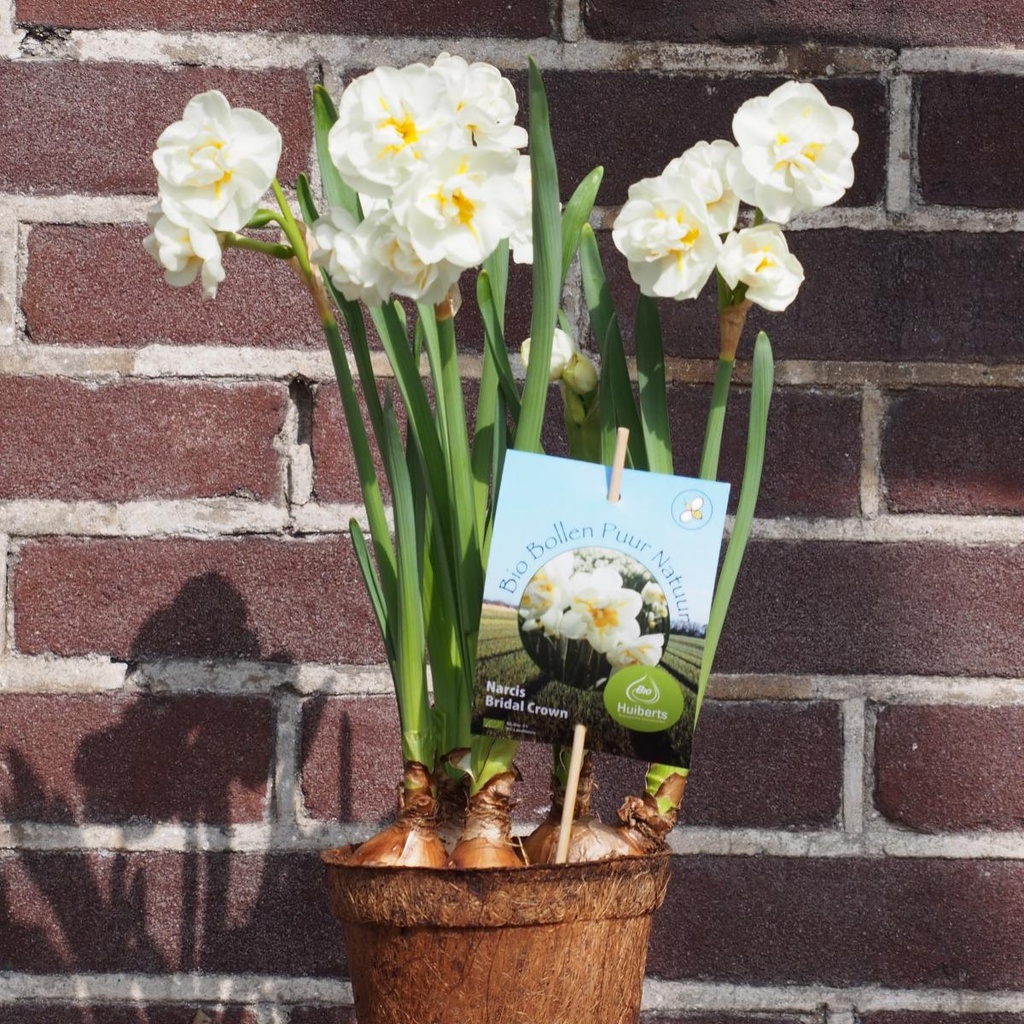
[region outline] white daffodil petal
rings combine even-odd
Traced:
[[[166,216],[159,202],[149,209],[147,219],[152,232],[143,241],[144,248],[164,268],[166,284],[176,287],[188,287],[200,274],[204,298],[215,298],[218,286],[225,278],[220,241],[215,233],[203,221],[194,221],[183,224],[176,223]]]
[[[153,160],[158,172],[158,187],[164,212],[178,222],[203,221],[214,231],[238,231],[251,218],[276,174],[282,146],[279,130],[259,112],[244,108],[232,109],[221,92],[212,91],[194,97],[185,108],[183,119],[169,126],[159,137]]]
[[[733,119],[733,132],[740,150],[740,158],[730,163],[730,183],[743,201],[760,208],[768,219],[784,223],[798,214],[821,208],[837,201],[854,182],[853,156],[859,142],[850,114],[841,108],[830,105],[816,87],[809,83],[787,82],[767,96],[749,100],[740,107]]]
[[[631,186],[627,200],[615,221],[612,232],[614,244],[626,257],[631,276],[645,295],[680,300],[697,297],[714,268],[721,244],[718,234],[708,215],[706,203],[690,185],[673,175],[664,175],[658,178],[645,179]]]
[[[338,105],[338,118],[328,135],[328,152],[342,177],[354,190],[385,199],[412,175],[444,153],[458,128],[443,75],[417,62],[402,68],[380,67],[354,80],[343,92]]]
[[[731,234],[725,241],[718,263],[718,269],[730,287],[734,288],[741,283],[746,285],[746,298],[768,310],[781,311],[788,307],[795,298],[805,275],[799,262],[789,251],[784,234],[777,224],[767,223]]]

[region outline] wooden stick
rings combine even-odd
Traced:
[[[622,478],[626,459],[629,434],[628,428],[621,427],[617,430],[615,451],[611,468],[611,475],[607,497],[609,502],[616,503],[620,500]]]
[[[579,781],[585,750],[586,727],[578,722],[574,730],[573,742],[564,798],[558,842],[556,850],[555,864],[566,863],[570,844],[571,832]]]

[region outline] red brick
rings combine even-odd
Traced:
[[[547,71],[545,77],[563,197],[598,163],[604,166],[605,174],[598,202],[617,205],[625,200],[628,186],[641,178],[659,174],[669,161],[700,140],[730,139],[734,111],[747,99],[770,92],[783,81],[775,78],[728,79],[629,71],[597,72]],[[886,158],[886,95],[880,81],[861,78],[834,78],[815,82],[830,101],[846,108],[852,113],[861,141],[854,159],[857,181],[843,201],[844,205],[871,205],[881,200]]]
[[[842,725],[835,706],[827,703],[779,702],[730,702],[710,700],[703,705],[695,738],[680,826],[812,829],[833,827],[841,806],[842,770]],[[603,821],[614,821],[625,795],[643,793],[645,764],[634,760],[601,756],[595,763],[596,793],[593,806]],[[551,759],[546,747],[524,743],[516,764],[534,769],[537,777],[525,779],[517,788],[517,797],[533,807],[533,819],[546,813],[549,802],[547,788]]]
[[[21,1001],[3,1006],[4,1024],[189,1024],[200,1009],[213,1024],[257,1024],[257,1019],[252,1010],[241,1007],[222,1008],[201,1004],[146,1004],[142,1003],[118,1004],[78,1002],[66,1003]]]
[[[750,1014],[721,1012],[677,1012],[653,1011],[641,1014],[641,1024],[818,1024],[825,1021],[824,1012],[809,1014],[765,1013]]]
[[[710,6],[694,0],[636,0],[628,6],[611,0],[586,0],[584,8],[587,33],[602,39],[662,39],[683,42],[768,43],[861,44],[896,47],[913,46],[1020,45],[1024,38],[1021,28],[1024,6],[1019,0],[1003,3],[984,3],[969,9],[950,0],[931,0],[889,5],[865,5],[839,0],[810,4],[796,0],[758,0],[752,3],[732,0]],[[832,58],[827,49],[811,55],[822,67]],[[794,55],[795,66],[800,67],[799,55]]]
[[[382,647],[348,537],[306,543],[255,538],[218,541],[173,540],[107,541],[42,540],[24,545],[13,575],[16,647],[23,652],[73,655],[97,652],[132,660],[154,656],[265,659],[276,661],[371,662],[382,660]]]
[[[370,698],[353,698],[318,696],[305,701],[303,713],[301,759],[301,782],[306,811],[314,817],[334,821],[379,822],[392,819],[395,813],[395,786],[400,781],[402,766],[400,731],[395,702],[392,697]]]
[[[262,820],[272,756],[273,716],[270,701],[264,698],[199,696],[161,697],[8,695],[0,698],[0,811],[6,820],[56,822],[178,821],[223,824]]]
[[[835,705],[755,702],[738,704],[709,701],[702,711],[683,816],[685,824],[730,827],[816,828],[832,826],[839,811],[842,782],[842,731]],[[307,701],[303,724],[302,785],[307,812],[323,820],[382,822],[394,816],[394,786],[401,769],[397,714],[391,697],[367,699],[320,697]],[[551,752],[544,744],[523,743],[515,759],[522,776],[516,788],[515,820],[523,823],[541,820],[550,804]],[[645,765],[625,758],[599,757],[595,766],[597,786],[594,808],[604,820],[613,821],[625,795],[642,792]]]
[[[42,498],[123,501],[145,498],[211,497],[240,494],[266,500],[281,500],[281,475],[278,456],[271,443],[284,422],[288,394],[282,386],[249,384],[218,387],[201,384],[124,383],[95,386],[62,379],[0,378],[0,498]]]
[[[1015,77],[992,75],[928,75],[919,82],[919,130],[918,155],[921,195],[926,203],[991,208],[1024,206],[1024,169],[1019,146],[1015,145],[1016,121],[1011,112],[1019,109],[1024,100],[1024,82]],[[1018,11],[1013,15],[1019,37],[1021,23]]]
[[[648,971],[663,978],[765,984],[877,985],[890,988],[1000,990],[1018,990],[1024,979],[1024,865],[1011,861],[980,860],[734,857],[677,857],[666,904],[655,917]]]
[[[6,927],[0,931],[0,965],[5,970],[38,973],[76,972],[161,973],[191,972],[310,976],[335,975],[345,967],[341,927],[330,917],[322,869],[316,852],[281,855],[206,853],[25,853],[0,859],[0,907]]]
[[[338,386],[334,383],[328,383],[317,389],[312,414],[311,447],[315,471],[314,491],[319,502],[363,503],[356,465]],[[378,452],[364,402],[360,401],[364,424],[374,455],[374,464],[382,494],[389,495],[385,468]],[[393,385],[393,381],[385,381],[377,389],[383,403],[385,391]],[[406,421],[399,401],[400,423]]]
[[[757,507],[758,517],[803,515],[816,516],[847,516],[859,514],[861,404],[857,396],[779,387],[773,396],[768,429],[764,472]],[[669,392],[670,416],[677,474],[696,476],[710,398],[710,388],[671,387]],[[742,479],[749,415],[749,389],[736,387],[730,396],[718,478],[731,483],[730,512],[734,512]]]
[[[354,1008],[348,1007],[307,1006],[293,1008],[289,1020],[289,1024],[357,1024]]]
[[[1024,513],[1024,393],[1008,389],[979,389],[947,388],[914,390],[891,395],[887,400],[882,446],[882,469],[889,509],[900,512],[928,512],[958,514]]]
[[[38,344],[140,347],[151,343],[298,348],[321,348],[325,343],[312,302],[287,266],[278,260],[232,249],[223,259],[227,276],[214,301],[203,301],[198,281],[185,289],[167,286],[160,266],[141,248],[147,229],[140,226],[84,226],[50,225],[34,227],[29,236],[29,263],[21,301],[30,340]],[[61,280],[61,288],[52,287],[53,279]]]
[[[309,0],[229,0],[213,5],[191,0],[176,3],[162,0],[140,5],[123,0],[18,0],[15,10],[19,24],[90,28],[223,31],[304,32],[343,34],[456,36],[475,35],[530,38],[549,35],[550,29],[547,0],[525,0],[513,5],[460,4],[444,0],[423,0],[414,4],[406,0],[348,0],[343,4],[324,4]]]
[[[1024,709],[1017,707],[985,707],[892,705],[879,709],[875,742],[875,805],[886,818],[918,831],[931,832],[977,829],[1024,829]]]
[[[904,1011],[874,1011],[860,1014],[860,1020],[865,1024],[1024,1024],[1024,1013],[951,1013],[902,1010]]]
[[[837,706],[829,703],[708,701],[703,705],[694,740],[694,747],[682,818],[682,824],[723,827],[818,828],[833,826],[841,808],[842,776],[842,725]]]
[[[277,177],[290,181],[306,167],[311,139],[308,83],[305,74],[283,70],[252,72],[197,67],[159,68],[148,64],[62,62],[0,63],[0,122],[5,125],[8,141],[0,155],[0,191],[21,191],[40,194],[71,192],[98,193],[139,193],[156,195],[156,173],[150,157],[162,129],[181,117],[185,105],[194,94],[219,88],[233,105],[257,108],[279,127],[284,138],[284,151]]]
[[[788,233],[791,249],[805,267],[806,280],[797,299],[782,315],[751,309],[739,358],[748,358],[758,329],[770,335],[777,359],[903,362],[912,361],[986,363],[1018,362],[1024,359],[1024,348],[1015,309],[1003,296],[1024,288],[1024,240],[1014,233],[925,232],[903,233],[834,229]],[[717,355],[718,325],[712,284],[697,302],[660,303],[667,354],[711,359]],[[604,262],[625,334],[631,339],[636,293],[623,257],[612,247],[610,235],[602,240]]]
[[[956,547],[940,543],[910,543],[754,542],[750,544],[732,604],[716,666],[719,670],[769,672],[923,674],[1020,676],[1024,670],[1024,635],[1020,628],[1020,581],[1024,572],[1024,550],[1018,547]]]

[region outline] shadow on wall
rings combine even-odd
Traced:
[[[192,693],[178,682],[171,692],[141,692],[137,695],[23,695],[26,725],[0,753],[0,816],[24,837],[23,849],[0,863],[0,970],[35,973],[181,973],[332,974],[344,965],[340,931],[328,914],[319,860],[315,852],[275,853],[260,850],[267,826],[275,820],[274,742],[277,712],[273,698],[263,693]],[[258,636],[247,627],[247,604],[232,584],[217,573],[189,579],[172,601],[145,621],[131,647],[143,686],[184,668],[168,658],[236,658],[277,661],[274,674],[288,684],[292,661],[285,650],[261,658]],[[187,1005],[172,1014],[125,1008],[124,1022],[193,1020]],[[68,1024],[91,1024],[92,1011],[69,1009]],[[217,665],[204,665],[215,687]],[[232,1013],[215,1017],[218,1022],[242,1020]]]

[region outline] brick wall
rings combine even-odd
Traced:
[[[191,93],[215,86],[272,117],[285,134],[284,180],[311,164],[307,88],[321,79],[335,91],[351,70],[430,57],[444,46],[519,73],[532,53],[545,69],[565,184],[600,160],[608,168],[594,223],[604,234],[627,186],[700,138],[725,134],[734,106],[789,76],[807,77],[854,113],[861,137],[856,184],[840,207],[798,221],[790,243],[809,271],[803,295],[784,317],[752,317],[771,331],[780,363],[763,504],[699,738],[668,905],[657,918],[646,993],[647,1021],[728,1024],[1024,1024],[1024,519],[1024,235],[1020,113],[1024,92],[1024,3],[697,2],[693,0],[521,0],[508,4],[391,0],[150,0],[0,0],[0,1019],[11,1024],[188,1024],[199,1006],[222,1024],[308,1024],[351,1020],[340,931],[327,916],[316,850],[364,836],[390,811],[389,769],[397,769],[397,730],[377,640],[344,532],[357,498],[329,366],[308,302],[280,268],[233,251],[217,303],[167,288],[139,245],[155,182],[148,154]],[[709,303],[666,311],[680,471],[691,471],[712,372]],[[520,824],[543,813],[546,753],[525,748]],[[605,811],[639,783],[639,765],[603,765]],[[728,475],[739,466],[743,394],[724,458]],[[464,324],[470,378],[480,333]]]

